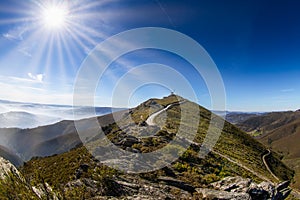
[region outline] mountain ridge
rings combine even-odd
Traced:
[[[190,145],[175,161],[164,167],[155,171],[138,174],[128,174],[103,165],[107,151],[99,157],[92,155],[93,149],[98,151],[101,146],[102,136],[96,134],[85,145],[92,148],[87,149],[81,143],[75,145],[74,141],[78,141],[73,122],[66,121],[62,124],[58,123],[57,127],[63,126],[62,130],[68,130],[64,134],[56,133],[56,137],[49,138],[41,143],[37,143],[37,149],[42,153],[42,148],[49,145],[53,145],[50,149],[55,148],[59,154],[43,157],[34,157],[19,168],[27,181],[32,185],[47,183],[57,195],[65,196],[65,199],[72,199],[79,196],[86,199],[102,196],[112,196],[125,198],[134,195],[149,195],[158,198],[164,195],[172,199],[185,198],[200,198],[206,194],[207,190],[196,190],[196,188],[209,187],[209,184],[230,176],[240,176],[251,179],[251,181],[259,183],[265,179],[277,183],[264,164],[261,158],[268,149],[248,135],[226,121],[221,135],[213,151],[209,152],[204,159],[199,157],[199,151],[212,118],[220,118],[201,106],[177,96],[173,95],[160,99],[151,99],[134,108],[115,114],[111,114],[97,118],[105,135],[113,144],[126,151],[132,152],[137,155],[153,152],[167,145],[176,135],[179,125],[183,122],[184,131],[188,134],[198,114],[200,114],[200,121],[196,124],[198,128],[193,142],[182,138],[178,140],[186,140]],[[272,152],[268,157],[268,163],[280,181],[291,179],[293,175],[292,171],[282,164],[276,153]],[[167,107],[169,107],[154,118],[155,124],[150,126],[144,122],[154,113]],[[98,130],[89,125],[91,119],[79,120],[92,131]],[[122,156],[117,159],[130,162],[131,158]],[[43,132],[43,128],[30,135],[38,135]],[[71,145],[63,150],[59,149],[63,144]],[[150,186],[155,189],[150,193],[141,191],[149,190]],[[187,120],[181,121],[181,116],[187,116]],[[160,188],[159,184],[163,184],[168,190]],[[174,150],[179,148],[175,145],[169,147]],[[212,124],[213,128],[217,131],[217,124]],[[177,103],[183,100],[187,102],[183,104]],[[255,194],[250,193],[242,195],[250,196]],[[94,185],[100,184],[100,188]],[[199,113],[194,111],[200,109]],[[266,177],[262,179],[259,175]],[[164,191],[163,194],[157,191]],[[146,188],[142,187],[143,183]],[[214,193],[217,191],[209,191]],[[139,188],[138,190],[132,188]]]

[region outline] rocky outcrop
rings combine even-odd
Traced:
[[[25,178],[23,176],[12,163],[1,157],[0,158],[0,187],[3,191],[0,195],[1,199],[14,199],[17,197],[10,194],[12,191],[18,194],[18,193],[22,193],[22,195],[20,194],[23,197],[20,199],[45,199],[58,200],[57,196],[50,186],[46,183],[41,183],[36,186],[32,186],[26,182]],[[6,195],[4,196],[1,195]]]
[[[84,178],[69,182],[65,187],[65,192],[68,193],[68,191],[80,191],[80,188],[84,188],[85,191],[89,191],[91,194],[95,194],[89,199],[136,199],[134,200],[145,199],[178,199],[180,198],[169,192],[172,190],[177,191],[181,199],[192,199],[192,194],[176,186],[172,186],[172,184],[160,184],[145,180],[146,179],[139,179],[136,177],[128,175],[125,175],[121,177],[115,177],[115,180],[112,180],[111,185],[113,187],[108,190],[101,182],[92,180],[88,178]]]
[[[168,185],[176,187],[188,192],[192,193],[195,192],[195,188],[192,186],[182,181],[169,177],[160,177],[159,176],[158,181],[160,181],[164,182]]]
[[[251,200],[251,198],[249,194],[245,193],[237,193],[233,192],[221,191],[213,189],[199,188],[197,188],[196,191],[201,194],[204,199],[211,199],[218,200],[216,199],[229,200]]]
[[[17,171],[16,167],[7,160],[1,157],[0,158],[0,179],[5,179],[10,176],[14,176],[23,181],[25,181],[18,170]]]
[[[196,191],[201,194],[204,199],[219,199],[226,200],[224,199],[251,200],[281,200],[285,199],[289,195],[291,191],[288,187],[290,182],[286,181],[276,186],[271,183],[267,182],[263,182],[259,184],[254,183],[251,179],[247,179],[240,177],[227,177],[222,180],[211,184],[210,185],[211,188],[197,188]]]
[[[291,191],[289,188],[289,181],[283,182],[277,185],[267,182],[263,182],[259,184],[255,183],[249,178],[235,177],[227,177],[220,181],[208,185],[208,188],[197,188],[175,177],[173,173],[169,172],[165,174],[172,174],[172,176],[160,176],[155,179],[155,181],[151,181],[141,178],[138,176],[126,174],[127,175],[115,176],[112,179],[94,180],[90,178],[84,178],[80,175],[74,180],[67,183],[64,188],[64,194],[72,193],[77,194],[76,191],[82,191],[87,192],[91,195],[89,199],[146,199],[211,199],[218,200],[218,199],[227,200],[282,200],[286,198]],[[21,173],[8,161],[0,157],[0,179],[4,180],[8,177],[14,176],[19,185],[24,185],[24,189],[36,196],[35,199],[51,199],[56,200],[60,198],[60,194],[56,194],[49,185],[41,180],[41,183],[31,186],[27,184]],[[87,173],[91,166],[89,163],[82,163],[76,171],[76,173]]]
[[[48,183],[45,183],[41,184],[36,185],[38,186],[33,186],[32,188],[35,194],[41,199],[46,199],[57,200],[59,199],[53,190]]]

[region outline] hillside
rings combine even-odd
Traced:
[[[300,150],[299,146],[300,130],[300,112],[298,111],[294,112],[291,111],[287,112],[279,112],[267,113],[261,116],[252,117],[237,125],[237,126],[246,131],[250,133],[255,135],[257,139],[267,146],[280,153],[285,163],[296,171],[295,180],[294,186],[300,190]]]
[[[299,111],[293,112],[294,111],[289,111],[287,112],[273,112],[251,117],[239,123],[237,123],[237,126],[241,128],[243,130],[249,132],[253,132],[257,134],[257,135],[261,135],[269,133],[274,131],[278,128],[285,126],[289,126],[292,124],[299,122],[300,117],[300,113]]]
[[[20,170],[27,180],[33,185],[40,183],[48,183],[56,193],[67,199],[84,199],[100,196],[130,197],[147,195],[143,198],[168,198],[172,199],[185,198],[196,198],[204,197],[207,191],[200,189],[214,187],[209,184],[230,176],[241,176],[257,183],[264,181],[278,182],[272,175],[262,161],[262,156],[268,151],[265,147],[246,134],[227,122],[215,147],[205,158],[200,158],[198,154],[202,142],[206,134],[211,117],[218,118],[209,111],[198,105],[173,95],[162,99],[150,99],[137,107],[119,115],[118,124],[112,122],[110,117],[104,118],[103,130],[109,139],[120,148],[134,153],[138,156],[155,151],[167,145],[175,136],[179,126],[181,116],[188,116],[188,120],[184,122],[184,130],[188,133],[197,114],[195,110],[200,109],[200,122],[197,126],[197,133],[193,142],[189,141],[191,145],[179,158],[164,168],[139,174],[128,174],[105,166],[100,162],[111,162],[111,160],[104,160],[109,153],[94,157],[89,153],[101,149],[102,138],[96,134],[87,144],[89,151],[83,146],[75,148],[65,153],[42,158],[35,158],[27,162]],[[281,162],[278,155],[273,152],[268,157],[269,165],[275,175],[282,181],[291,179],[294,173]],[[149,115],[173,103],[173,105],[153,119],[157,125],[147,126],[145,122]],[[116,162],[130,161],[130,157],[122,156]],[[177,144],[169,148],[176,152]],[[251,196],[252,192],[242,195]],[[142,162],[135,164],[144,166]],[[167,117],[165,121],[163,116]]]
[[[18,169],[7,160],[0,157],[0,199],[21,199],[32,200],[49,199],[58,200],[57,196],[50,186],[46,183],[42,182],[33,186],[28,183],[24,177],[18,170]]]
[[[50,156],[50,155],[62,153],[69,150],[82,142],[78,136],[76,128],[73,121],[69,120],[65,120],[60,122],[53,124],[30,129],[8,128],[0,128],[0,147],[6,148],[6,152],[14,152],[14,156],[19,157],[19,160],[27,161],[33,157],[42,156]],[[97,117],[100,123],[104,126],[113,122],[113,118],[111,114],[108,114],[103,116]],[[95,128],[90,123],[90,119],[83,119],[77,121],[84,124],[89,128],[86,128],[85,132],[93,132]],[[3,154],[3,156],[18,166],[21,162],[14,160],[10,159]],[[116,118],[117,116],[121,117],[125,111],[119,111],[114,114]]]

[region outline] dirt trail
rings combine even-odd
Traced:
[[[147,118],[146,122],[149,126],[153,126],[157,124],[154,122],[154,120],[159,114],[160,114],[165,111],[171,106],[174,104],[169,104],[168,106],[158,111],[153,113]]]
[[[266,153],[266,154],[262,156],[262,160],[267,169],[272,176],[278,181],[280,181],[280,179],[272,172],[267,163],[265,159],[265,158],[271,154],[271,151],[268,149],[267,148],[268,153]]]
[[[168,105],[164,108],[151,114],[147,119],[146,122],[149,126],[152,126],[156,125],[156,124],[154,120],[157,116],[168,109],[172,106],[178,104],[178,103],[181,104],[185,102],[185,100],[182,101],[173,103]]]
[[[243,164],[239,162],[234,160],[226,155],[222,154],[221,153],[214,150],[211,151],[216,154],[241,167],[253,174],[261,179],[265,181],[272,182],[270,179],[254,171]],[[170,106],[174,105],[177,103],[174,103],[167,105],[165,108],[153,113],[147,118],[146,123],[150,126],[156,125],[155,121],[154,120],[158,115],[170,108]],[[276,177],[270,169],[265,159],[266,157],[267,156],[271,154],[270,150],[268,150],[268,153],[264,155],[263,154],[262,160],[267,169],[275,179],[279,181],[278,177]],[[201,146],[201,144],[193,142],[194,141],[190,141],[189,140],[190,144],[195,144]],[[180,104],[185,102],[183,101],[178,103],[180,103]]]

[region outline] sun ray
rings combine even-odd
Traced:
[[[0,23],[1,25],[12,24],[17,24],[26,22],[33,21],[34,19],[30,17],[26,17],[28,18],[15,18],[5,19],[1,19]]]
[[[101,1],[97,1],[89,3],[84,5],[76,6],[77,7],[72,10],[75,12],[79,12],[79,13],[83,11],[83,12],[87,10],[92,9],[99,6],[99,7],[102,6],[103,6],[108,3],[110,3],[114,0],[103,0]]]
[[[94,40],[89,36],[88,36],[81,31],[82,30],[75,29],[72,34],[75,35],[76,35],[77,38],[79,38],[79,40],[85,40],[81,42],[83,43],[84,41],[90,44],[95,46],[97,43],[98,42]]]
[[[90,35],[102,38],[106,38],[108,36],[102,32],[97,31],[93,28],[91,28],[87,26],[83,26],[83,27],[79,24],[72,22],[70,24],[72,27],[73,25],[75,29],[83,32],[83,31],[87,33],[89,34],[87,35]]]
[[[68,66],[65,66],[64,57],[64,53],[62,43],[62,38],[65,36],[62,34],[61,33],[58,37],[60,38],[58,44],[57,43],[58,59],[58,67],[59,73],[63,80],[66,80],[67,78],[67,74]]]
[[[8,51],[14,54],[19,45],[31,46],[32,58],[27,64],[29,72],[46,74],[47,80],[54,80],[60,76],[60,80],[66,80],[69,72],[74,74],[79,67],[86,55],[88,50],[93,48],[108,35],[101,29],[104,23],[101,19],[102,10],[98,8],[111,2],[107,0],[101,1],[90,1],[86,3],[82,0],[73,1],[57,0],[35,0],[26,3],[22,3],[20,9],[8,8],[5,12],[17,14],[12,18],[5,18],[0,20],[0,25],[12,25],[10,31],[19,28],[26,28],[25,34],[22,33],[20,38],[9,38],[9,32],[7,31],[7,40],[11,39],[16,45],[12,50]],[[42,87],[51,87],[46,84]],[[95,22],[95,18],[100,19]]]
[[[64,48],[65,46],[66,55],[67,53],[67,58],[70,63],[70,65],[72,68],[72,72],[75,72],[76,68],[76,64],[74,59],[75,57],[79,57],[80,55],[80,53],[78,49],[78,46],[77,46],[72,42],[69,43],[67,42],[65,37],[62,37],[61,41],[62,41]],[[71,51],[72,48],[72,53]]]
[[[89,47],[81,41],[77,34],[73,33],[74,32],[69,32],[70,35],[74,41],[75,42],[76,42],[78,46],[84,49],[88,49]]]

